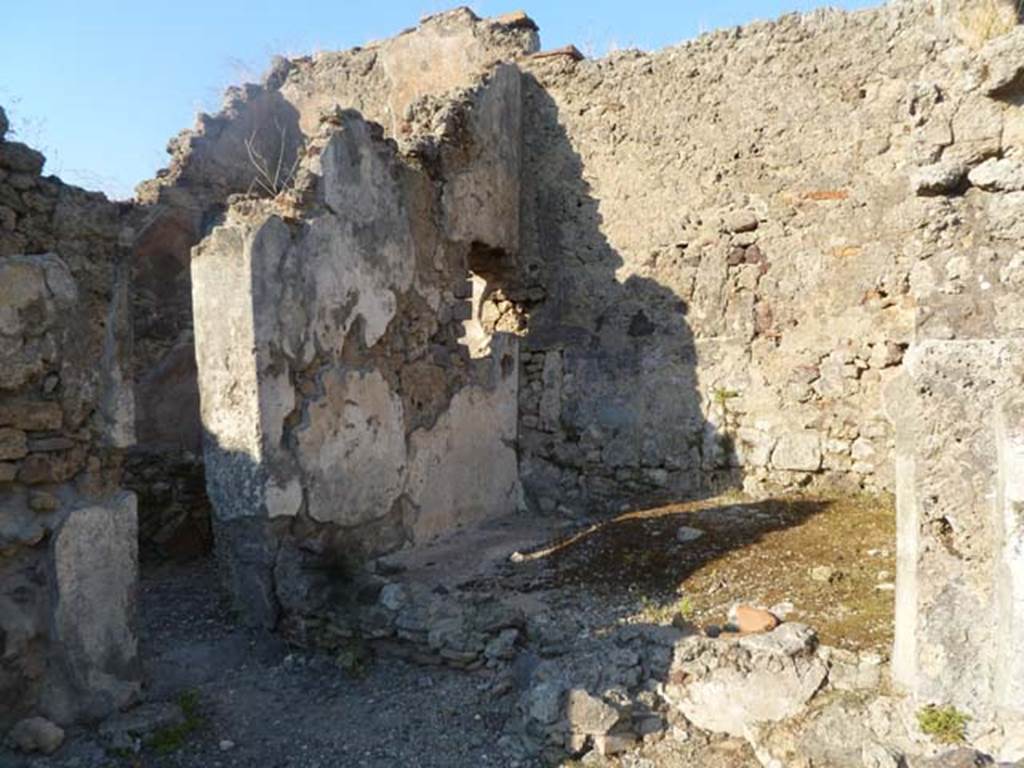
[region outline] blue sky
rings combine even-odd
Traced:
[[[47,170],[72,182],[119,197],[129,197],[134,186],[164,165],[166,141],[181,129],[192,125],[196,111],[216,111],[223,88],[235,82],[257,79],[275,52],[298,55],[317,50],[338,50],[390,35],[415,24],[421,16],[459,4],[432,0],[332,0],[121,0],[11,0],[4,10],[4,28],[0,42],[0,104],[5,107],[20,139],[41,148],[48,156]],[[563,2],[520,0],[482,0],[471,5],[480,16],[493,16],[523,7],[539,24],[544,48],[573,43],[586,52],[600,54],[612,47],[660,48],[691,38],[704,31],[826,5],[857,9],[876,4],[870,0],[719,0],[710,3],[691,0],[570,0]]]

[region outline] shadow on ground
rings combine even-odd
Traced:
[[[527,561],[543,561],[551,570],[554,584],[613,598],[638,601],[637,618],[668,623],[680,612],[698,623],[723,623],[732,604],[745,601],[764,606],[780,605],[790,610],[787,618],[812,625],[825,643],[855,649],[874,649],[887,653],[892,639],[895,515],[891,499],[853,496],[833,499],[775,498],[752,502],[722,503],[721,499],[684,503],[628,513],[587,528],[524,555]]]

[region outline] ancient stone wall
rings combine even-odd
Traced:
[[[135,497],[121,490],[121,453],[133,438],[127,272],[121,230],[127,207],[41,175],[44,157],[23,144],[4,140],[8,125],[0,109],[0,724],[32,709],[63,723],[81,717],[101,717],[132,699],[139,687],[133,624],[137,533]]]
[[[923,698],[946,697],[955,686],[975,712],[1004,701],[990,669],[960,664],[955,680],[941,670],[949,647],[938,605],[969,606],[972,659],[1018,630],[995,606],[1017,605],[1014,485],[1006,468],[1016,461],[1015,405],[1005,398],[1017,381],[1014,249],[1019,243],[1021,121],[1018,29],[976,49],[927,3],[905,2],[855,14],[824,11],[712,34],[655,54],[624,52],[589,62],[569,50],[531,57],[536,35],[527,19],[480,23],[463,11],[436,17],[413,32],[368,49],[278,64],[264,86],[249,88],[190,141],[166,194],[206,183],[219,200],[253,180],[238,147],[273,122],[286,166],[299,156],[301,183],[269,204],[239,200],[195,254],[208,453],[219,516],[231,524],[236,592],[274,623],[295,570],[293,541],[323,557],[375,554],[511,507],[513,482],[477,487],[494,449],[502,468],[515,445],[525,502],[540,511],[573,514],[705,493],[723,486],[894,490],[901,494],[901,678]],[[930,426],[949,410],[930,385],[914,394],[905,381],[943,375],[963,412],[956,424],[983,425],[965,456],[945,448],[935,466],[921,469]],[[949,472],[948,460],[979,467],[949,502],[979,518],[958,526],[954,512],[921,512],[920,499]],[[480,83],[468,74],[492,57],[517,57]],[[430,52],[439,45],[468,52],[432,69]],[[504,368],[515,356],[504,333],[520,338],[518,381]],[[959,564],[930,559],[932,532]],[[237,289],[225,315],[223,276]],[[512,395],[517,398],[517,426],[507,424]],[[478,415],[501,413],[488,433]],[[419,444],[436,431],[440,448]],[[482,386],[488,397],[459,399]]]
[[[926,4],[897,3],[851,15],[825,11],[717,33],[651,56],[627,51],[596,62],[561,56],[526,61],[521,280],[542,289],[544,299],[529,307],[520,396],[520,468],[527,499],[542,509],[574,510],[678,496],[742,478],[746,487],[815,483],[900,492],[897,676],[922,701],[951,701],[980,717],[1018,711],[1019,669],[1005,666],[1020,625],[1018,492],[1013,469],[1019,459],[1019,412],[1012,394],[1021,385],[1019,262],[1022,204],[1021,28],[1008,27],[988,41],[971,39],[960,11],[936,18]]]
[[[519,190],[520,74],[504,64],[443,105],[444,114],[427,111],[405,153],[355,111],[328,110],[305,150],[294,187],[270,201],[241,197],[230,206],[224,222],[195,248],[192,265],[195,320],[209,491],[216,511],[218,537],[235,594],[252,619],[270,625],[308,611],[331,592],[326,584],[304,585],[297,573],[335,569],[487,518],[513,513],[519,500],[515,445],[518,359],[516,337],[485,332],[475,311],[489,282],[483,273],[515,257]]]
[[[1021,417],[1019,393],[1024,377],[1024,305],[1021,300],[1024,271],[1021,252],[1024,222],[1024,29],[1018,28],[964,59],[949,55],[932,73],[931,97],[917,130],[944,139],[932,156],[910,174],[915,195],[907,202],[916,222],[905,247],[914,257],[908,285],[916,307],[914,340],[899,376],[886,395],[886,407],[897,428],[896,472],[899,523],[896,640],[893,665],[894,677],[921,700],[948,700],[981,719],[998,718],[1018,750],[1024,711],[1019,693],[1024,682],[1020,661],[1022,527],[1019,480]]]
[[[144,550],[162,554],[193,551],[207,543],[209,507],[204,497],[198,391],[195,367],[189,263],[190,248],[208,233],[223,212],[229,195],[254,191],[265,194],[269,181],[257,169],[258,163],[286,178],[293,169],[300,146],[319,129],[321,113],[337,106],[358,110],[366,119],[382,124],[388,136],[407,143],[422,132],[422,118],[439,115],[439,95],[471,85],[491,64],[537,50],[537,27],[522,14],[483,21],[464,8],[424,19],[419,26],[396,37],[349,51],[323,53],[294,59],[277,58],[262,83],[229,89],[223,110],[216,115],[200,115],[196,128],[171,140],[168,149],[172,156],[169,168],[139,187],[138,200],[149,208],[145,223],[138,227],[134,248],[132,301],[136,343],[138,443],[128,460],[129,482],[145,503],[141,522]]]
[[[850,14],[824,11],[715,33],[651,55],[625,51],[595,62],[556,57],[531,61],[527,81],[523,262],[528,275],[546,288],[547,301],[532,309],[524,354],[521,429],[523,480],[533,502],[586,508],[593,503],[670,496],[745,476],[746,486],[802,484],[813,478],[851,488],[892,489],[892,430],[881,411],[881,390],[896,372],[913,330],[905,166],[917,155],[934,153],[940,140],[918,129],[931,85],[927,73],[944,51],[922,6],[899,3],[878,11]]]

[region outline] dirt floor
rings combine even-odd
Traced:
[[[719,498],[628,513],[594,526],[528,556],[550,560],[561,583],[614,598],[633,596],[640,606],[634,618],[668,624],[679,615],[700,625],[727,623],[729,608],[740,601],[778,609],[786,619],[814,626],[822,643],[854,650],[874,649],[887,654],[892,641],[895,564],[895,509],[890,497],[852,496],[832,499],[790,498],[750,502]],[[704,533],[694,541],[680,542],[676,534],[683,525]]]
[[[64,747],[49,758],[27,758],[0,750],[2,768],[206,768],[431,767],[532,766],[538,763],[506,751],[503,729],[514,717],[521,690],[495,684],[502,674],[514,680],[515,670],[470,673],[439,667],[422,667],[391,658],[372,659],[354,673],[329,654],[290,648],[271,634],[235,626],[211,561],[162,567],[145,575],[142,586],[141,652],[145,661],[146,701],[182,703],[189,712],[187,726],[148,738],[138,751],[112,749],[94,728],[73,728]],[[564,618],[564,624],[589,633],[623,623],[670,623],[682,617],[699,625],[726,624],[730,607],[740,601],[770,606],[816,628],[825,643],[853,649],[876,649],[887,655],[892,629],[894,512],[891,501],[856,497],[833,499],[788,498],[754,502],[722,498],[635,512],[589,526],[548,519],[506,521],[481,532],[465,532],[435,548],[405,556],[412,579],[434,571],[439,583],[458,583],[462,589],[522,594],[523,602]],[[586,760],[586,764],[647,768],[700,765],[710,768],[738,768],[758,764],[743,741],[683,733],[607,761]],[[689,542],[678,539],[683,525],[703,533]]]

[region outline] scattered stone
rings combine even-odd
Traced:
[[[677,530],[676,539],[681,543],[688,543],[699,539],[704,536],[705,532],[699,529],[687,526],[682,526]]]
[[[117,750],[134,750],[138,741],[160,730],[178,727],[185,723],[185,717],[180,707],[174,702],[157,702],[142,705],[126,712],[117,714],[109,718],[99,726],[98,733],[109,748]]]
[[[993,192],[1010,192],[1024,190],[1024,163],[1015,160],[990,158],[971,170],[968,175],[969,182],[976,187]]]
[[[812,630],[800,624],[783,624],[771,632],[737,638],[710,639],[698,636],[683,639],[676,644],[664,694],[666,699],[697,727],[742,738],[754,724],[781,720],[798,713],[818,690],[827,676],[827,666],[815,655],[816,638]]]
[[[569,690],[566,701],[566,716],[571,730],[576,733],[596,736],[606,734],[619,722],[620,716],[616,709],[601,699],[592,695],[585,690],[576,688]]]
[[[921,167],[911,173],[911,187],[915,194],[922,196],[951,194],[959,190],[963,184],[968,172],[967,166],[962,163],[954,161],[942,161],[933,164]]]
[[[840,579],[842,574],[832,567],[823,565],[812,568],[810,573],[811,577],[814,581],[826,583],[831,583]]]
[[[42,717],[32,717],[20,721],[13,727],[9,734],[9,738],[19,750],[27,753],[40,752],[48,755],[53,753],[62,745],[64,738],[64,731],[57,725]]]
[[[556,722],[561,716],[561,706],[564,687],[556,681],[544,681],[531,688],[528,693],[527,706],[528,715],[534,720],[543,724],[550,724]]]
[[[227,739],[219,740],[218,746],[221,752],[226,752],[231,750],[235,747],[235,743],[231,740]]]
[[[735,611],[735,620],[738,631],[745,634],[769,632],[776,628],[780,623],[779,619],[767,610],[748,605],[738,605]]]
[[[636,724],[637,734],[642,737],[647,737],[656,734],[660,734],[665,730],[666,726],[664,719],[656,715],[644,717],[639,719]]]
[[[593,737],[595,749],[601,756],[613,756],[627,751],[636,743],[636,735],[629,733],[621,733],[617,734],[606,734]]]

